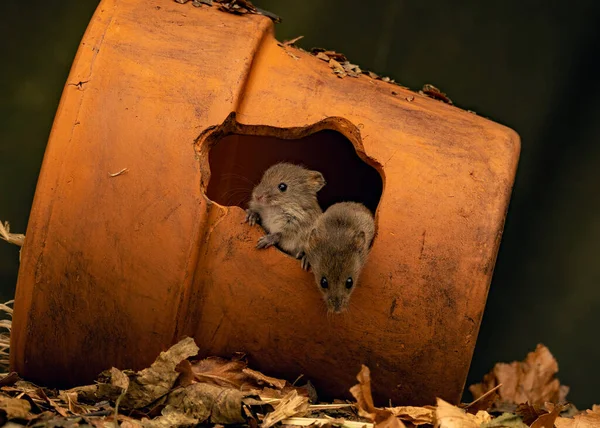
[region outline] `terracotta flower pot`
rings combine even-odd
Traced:
[[[97,373],[111,366],[139,369],[149,365],[160,352],[184,336],[194,336],[204,355],[228,355],[236,351],[246,352],[254,368],[293,380],[301,373],[315,384],[322,398],[347,396],[362,362],[372,369],[376,402],[428,404],[437,396],[456,403],[462,392],[486,300],[518,160],[519,136],[511,130],[478,116],[367,76],[338,78],[327,63],[299,50],[277,46],[270,19],[257,15],[238,16],[210,8],[157,0],[102,0],[88,28],[66,84],[48,144],[28,226],[16,296],[11,355],[12,368],[33,381],[64,386],[91,381]],[[329,317],[311,273],[301,271],[299,262],[276,249],[255,250],[261,229],[243,224],[245,200],[264,169],[280,159],[300,162],[323,172],[328,183],[320,196],[323,206],[346,199],[362,201],[376,212],[377,233],[370,256],[346,315]]]

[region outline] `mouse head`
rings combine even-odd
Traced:
[[[325,237],[319,229],[313,229],[309,237],[307,251],[308,258],[318,287],[322,294],[327,306],[328,312],[339,313],[346,311],[349,305],[350,297],[357,285],[364,258],[363,252],[365,247],[365,233],[361,231],[351,236],[342,237],[338,236],[329,236]]]
[[[272,166],[265,171],[259,184],[253,189],[252,196],[253,202],[261,205],[270,206],[279,206],[289,204],[301,204],[306,200],[313,200],[316,196],[317,192],[326,184],[323,176],[320,172],[309,170],[300,166],[288,163],[279,163]]]

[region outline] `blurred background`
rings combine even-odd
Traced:
[[[254,4],[282,16],[283,22],[276,27],[279,40],[305,35],[297,44],[306,49],[321,47],[343,52],[354,63],[418,90],[427,82],[438,86],[459,106],[516,129],[522,139],[521,160],[501,248],[467,385],[477,381],[497,362],[523,359],[539,343],[546,344],[559,362],[561,382],[572,387],[568,398],[582,409],[600,402],[600,333],[600,56],[600,3],[596,0],[561,1],[505,0],[501,2],[422,0],[384,0],[373,2],[354,0],[254,0]],[[13,232],[25,232],[41,161],[58,102],[81,37],[99,1],[90,0],[32,1],[2,0],[0,8],[0,220],[10,220]],[[0,298],[5,302],[13,297],[18,268],[18,248],[0,241]]]

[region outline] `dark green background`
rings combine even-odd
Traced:
[[[600,402],[600,369],[600,213],[600,96],[599,91],[600,1],[490,1],[394,0],[372,2],[351,0],[256,0],[255,4],[279,14],[285,19],[276,29],[280,40],[305,35],[298,45],[305,48],[325,47],[345,53],[353,62],[415,88],[431,82],[449,94],[456,104],[514,128],[522,136],[522,155],[504,237],[468,382],[479,380],[497,361],[521,359],[540,342],[547,345],[560,363],[560,381],[572,387],[570,398],[581,408]],[[49,130],[77,46],[97,3],[91,0],[38,1],[2,0],[0,7],[0,220],[10,220],[14,231],[24,231]],[[0,242],[0,299],[12,299],[18,266],[18,248]]]

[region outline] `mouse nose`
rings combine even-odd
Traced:
[[[262,202],[264,199],[264,194],[261,194],[257,196],[257,200],[260,202]]]

